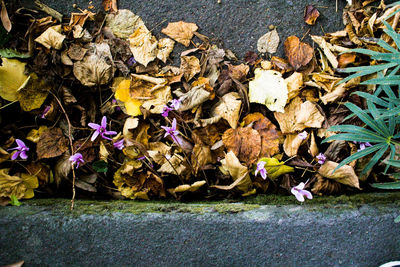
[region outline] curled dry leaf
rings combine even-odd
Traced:
[[[286,40],[284,44],[284,48],[286,57],[287,57],[290,64],[295,70],[297,70],[303,66],[307,65],[311,60],[313,56],[313,49],[309,44],[302,42],[301,42],[299,38],[295,36],[289,36]]]
[[[2,23],[3,27],[5,28],[7,32],[10,32],[12,28],[12,25],[10,20],[8,14],[4,1],[5,0],[2,0],[1,3],[1,11],[0,16]]]
[[[219,116],[227,120],[231,128],[236,129],[239,117],[239,114],[242,101],[241,102],[239,94],[235,92],[231,92],[223,96],[221,99],[212,110],[212,117]]]
[[[193,148],[193,152],[191,155],[191,160],[194,171],[196,176],[197,174],[201,168],[208,164],[216,162],[215,161],[211,151],[210,146],[200,145],[201,144],[196,144]]]
[[[275,29],[271,31],[260,37],[257,43],[257,50],[261,53],[268,53],[272,54],[276,52],[279,44],[280,39],[277,31]]]
[[[307,5],[304,12],[304,19],[305,23],[309,24],[310,25],[314,25],[316,21],[320,14],[318,10],[313,6],[311,5]]]
[[[160,31],[176,41],[188,47],[190,43],[190,41],[193,37],[195,31],[196,32],[198,28],[197,24],[180,21],[178,22],[168,23],[167,27],[161,30],[163,31]]]
[[[190,185],[188,184],[180,185],[173,189],[170,189],[168,190],[174,193],[192,192],[194,192],[198,190],[205,184],[206,184],[206,181],[202,180],[203,181],[198,181]]]
[[[302,144],[304,141],[299,135],[298,133],[294,133],[292,134],[287,134],[284,142],[283,147],[285,154],[290,157],[295,156],[296,156],[299,148]]]
[[[309,152],[311,156],[315,158],[319,153],[319,151],[315,138],[314,131],[311,131],[311,141],[310,146],[308,152]]]
[[[251,179],[249,175],[248,168],[245,166],[241,165],[240,161],[232,151],[229,151],[226,155],[225,159],[221,160],[222,168],[226,170],[232,178],[234,182],[230,185],[226,186],[218,185],[210,186],[222,190],[231,190],[236,187],[239,190],[244,193],[246,193],[250,191],[252,187],[252,183]]]
[[[311,35],[311,37],[314,42],[318,44],[323,51],[328,60],[334,68],[337,68],[338,66],[338,62],[336,57],[332,52],[330,48],[332,47],[325,41],[324,37]]]
[[[139,119],[137,118],[130,117],[126,119],[123,128],[123,133],[124,137],[128,139],[132,139],[134,138],[132,132],[129,130],[132,130],[138,127],[139,123]]]
[[[303,74],[298,72],[295,72],[287,78],[285,80],[288,90],[288,101],[292,100],[295,97],[299,95],[300,91],[304,84]]]
[[[343,97],[345,93],[346,92],[350,89],[359,85],[361,80],[359,76],[337,86],[330,92],[320,97],[321,101],[326,105],[329,103],[335,102]]]
[[[158,41],[158,49],[157,58],[166,63],[168,57],[173,50],[175,42],[172,40],[168,38],[163,38]]]
[[[51,158],[56,157],[61,155],[68,150],[68,140],[63,134],[61,128],[52,128],[43,132],[40,136],[37,146],[36,151],[39,159],[46,158]]]
[[[356,58],[356,54],[354,53],[343,53],[345,54],[340,54],[338,57],[338,67],[341,68],[346,68],[347,66],[348,65],[354,63]]]
[[[341,192],[342,192],[343,186],[343,185],[339,183],[334,180],[325,178],[318,174],[316,174],[317,180],[314,184],[312,189],[311,190],[313,194],[324,195],[328,195],[337,194]]]
[[[300,97],[295,97],[285,108],[283,113],[277,112],[273,113],[280,126],[280,130],[281,130],[283,134],[299,132],[305,129],[306,127],[305,125],[301,123],[297,123],[297,114],[298,112],[301,108],[302,103],[303,103]]]
[[[236,65],[227,64],[229,72],[230,77],[239,81],[243,81],[246,77],[248,73],[250,68],[249,66],[244,64]]]
[[[49,166],[44,164],[40,162],[34,163],[33,162],[26,166],[26,168],[29,173],[36,175],[41,185],[42,184],[47,184],[53,182],[52,172]]]
[[[38,188],[39,184],[37,176],[24,173],[18,175],[9,175],[9,169],[0,169],[0,197],[9,197],[10,199],[13,194],[17,199],[25,198],[24,199],[34,198],[34,193],[33,189]]]
[[[170,159],[166,159],[166,161],[164,163],[157,171],[163,173],[167,173],[175,175],[181,175],[187,170],[186,163],[185,159],[181,156],[178,154],[174,154]]]
[[[238,157],[240,161],[246,162],[247,166],[253,164],[257,159],[260,153],[261,149],[261,138],[259,133],[255,130],[251,128],[243,128],[241,127],[236,129],[229,129],[223,134],[222,139],[227,151],[231,151]]]
[[[149,146],[149,150],[147,152],[149,155],[154,161],[156,163],[160,165],[163,165],[167,160],[165,156],[170,154],[171,152],[171,147],[161,142],[151,142],[147,145]]]
[[[64,40],[66,36],[62,34],[61,33],[61,25],[58,25],[50,27],[38,37],[34,40],[37,42],[41,44],[48,49],[54,48],[54,49],[58,50],[62,48],[62,45]]]
[[[200,62],[198,58],[194,56],[182,56],[181,59],[181,63],[180,68],[181,74],[182,72],[184,76],[187,81],[190,81],[196,74],[200,72],[201,68],[200,67]]]
[[[200,105],[204,102],[208,100],[210,96],[210,92],[204,89],[205,85],[200,85],[202,86],[198,86],[194,87],[189,91],[185,93],[182,93],[178,91],[174,91],[177,95],[181,101],[181,105],[179,109],[180,111],[184,111],[189,110]]]
[[[145,27],[144,23],[141,18],[133,13],[129,10],[125,9],[121,9],[116,13],[108,14],[106,17],[106,26],[108,26],[116,37],[123,39],[126,39],[140,27]]]
[[[83,60],[75,63],[73,67],[73,72],[76,78],[84,85],[89,87],[94,86],[102,85],[108,83],[113,76],[114,70],[112,66],[106,63],[105,59],[102,58],[94,54],[85,56]]]
[[[109,12],[107,11],[114,13],[118,11],[117,4],[117,0],[103,0],[102,3],[104,10],[104,11]]]
[[[334,180],[342,184],[350,186],[355,188],[360,189],[359,184],[359,179],[354,170],[353,167],[349,166],[350,165],[345,165],[338,169],[333,173],[334,169],[339,165],[338,163],[331,161],[326,161],[320,168],[318,171],[319,174],[324,177],[330,179]]]
[[[4,99],[8,101],[16,101],[18,98],[17,93],[18,89],[22,87],[27,80],[28,76],[24,74],[25,68],[26,63],[23,63],[16,59],[12,59],[2,58],[2,64],[0,67],[0,96]]]
[[[283,112],[288,98],[288,90],[287,85],[281,74],[279,72],[271,70],[265,70],[258,68],[255,71],[255,76],[253,80],[249,82],[249,102],[264,104],[269,110],[274,111]]]
[[[158,41],[145,26],[141,26],[134,31],[129,37],[130,49],[136,61],[146,67],[147,65],[157,57],[158,51]]]
[[[313,128],[321,128],[322,124],[324,121],[324,117],[320,112],[315,104],[309,101],[305,101],[307,102],[302,103],[299,110],[296,113],[296,123],[298,124],[302,124],[306,127]]]

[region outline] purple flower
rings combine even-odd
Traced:
[[[124,139],[120,139],[122,140],[117,141],[112,145],[119,150],[121,150],[125,147],[124,143]]]
[[[359,143],[360,147],[357,151],[358,152],[363,150],[367,147],[371,147],[372,145],[368,142],[361,142]]]
[[[300,139],[305,140],[307,138],[308,134],[306,131],[304,131],[298,134],[298,135]]]
[[[128,59],[127,63],[130,67],[131,66],[137,63],[137,62],[134,57],[132,57]]]
[[[118,105],[118,103],[116,99],[112,99],[112,103],[114,107],[115,105],[115,110],[118,111],[122,110],[121,109]]]
[[[261,177],[265,180],[267,177],[267,172],[265,168],[264,169],[264,165],[267,163],[263,161],[261,161],[257,163],[257,167],[255,171],[255,176],[257,176],[258,172],[260,173]]]
[[[305,201],[304,197],[305,195],[308,199],[312,199],[313,198],[311,192],[304,190],[305,185],[302,181],[300,184],[296,186],[291,189],[291,193],[295,196],[298,201],[303,202]]]
[[[181,100],[179,99],[173,99],[171,105],[171,106],[174,110],[178,110],[179,109],[181,104]]]
[[[171,137],[176,144],[181,145],[181,141],[177,135],[180,133],[176,130],[176,123],[177,123],[175,118],[174,117],[172,124],[172,126],[170,127],[165,126],[161,126],[166,132],[164,136],[164,138],[168,136],[172,136]]]
[[[73,165],[76,165],[76,168],[79,168],[79,165],[84,163],[83,157],[81,153],[75,153],[74,155],[70,156],[69,161],[71,161]]]
[[[41,118],[44,119],[46,118],[46,116],[50,110],[51,108],[51,106],[47,105],[41,115]]]
[[[318,159],[318,163],[320,164],[324,164],[327,158],[326,157],[323,153],[319,153],[316,157]]]
[[[106,128],[107,124],[107,120],[106,116],[103,116],[101,123],[101,125],[93,123],[88,123],[88,126],[96,130],[93,134],[91,140],[92,141],[94,141],[98,136],[99,134],[103,139],[110,140],[112,139],[104,135],[115,135],[118,133],[114,131],[107,131]]]
[[[171,112],[172,108],[171,108],[166,105],[164,105],[163,109],[163,113],[161,115],[164,117],[168,117],[168,114],[170,110]]]
[[[29,151],[29,147],[27,147],[23,141],[19,139],[16,139],[16,142],[18,146],[7,150],[18,150],[12,155],[11,160],[15,160],[19,157],[18,156],[22,159],[24,159],[24,160],[28,158],[28,154],[27,156],[26,151]]]

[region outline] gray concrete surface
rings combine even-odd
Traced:
[[[158,37],[164,36],[159,31],[169,23],[181,20],[196,23],[199,27],[199,32],[211,38],[212,42],[234,51],[241,58],[249,51],[257,51],[257,40],[268,31],[268,26],[272,24],[276,26],[281,39],[280,48],[278,54],[282,56],[284,40],[291,35],[304,36],[309,29],[311,34],[321,34],[343,29],[341,9],[345,6],[346,0],[338,0],[338,12],[336,12],[336,0],[320,0],[316,1],[304,0],[221,0],[220,4],[215,0],[148,0],[144,1],[134,0],[118,0],[119,9],[125,8],[129,9],[142,18],[149,29],[153,29],[154,34]],[[88,7],[89,0],[41,0],[42,2],[64,14],[68,14],[73,11],[72,4],[76,4],[83,9]],[[321,14],[314,26],[307,25],[303,20],[304,7],[309,4],[314,4]],[[94,0],[95,11],[102,9],[101,0]],[[33,0],[18,0],[25,6],[33,6]],[[309,38],[304,39],[311,42]],[[181,51],[183,46],[179,45]]]
[[[57,200],[52,206],[32,205],[27,202],[21,207],[0,207],[0,265],[24,260],[27,266],[363,266],[378,266],[385,262],[400,259],[400,225],[394,223],[394,218],[399,214],[398,205],[360,205],[356,208],[341,204],[327,208],[310,204],[302,205],[269,206],[265,205],[246,211],[226,214],[218,212],[209,204],[199,214],[199,204],[180,204],[178,209],[165,208],[169,212],[147,212],[136,214],[118,212],[68,213],[68,200],[57,206]],[[78,201],[77,212],[84,207]],[[197,212],[190,212],[191,207]]]

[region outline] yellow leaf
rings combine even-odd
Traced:
[[[46,126],[40,126],[39,129],[32,129],[28,134],[26,138],[26,139],[31,141],[35,143],[39,143],[38,142],[42,133],[46,131],[49,128]]]
[[[20,87],[24,85],[28,78],[28,76],[24,74],[25,67],[26,63],[23,63],[16,59],[12,59],[2,58],[2,64],[0,67],[0,96],[4,99],[8,101],[17,101],[17,92]]]
[[[279,160],[275,158],[261,158],[258,162],[262,161],[267,163],[264,166],[267,172],[267,176],[272,180],[274,180],[278,177],[284,174],[294,172],[294,168],[283,164],[285,163],[283,162],[279,162]]]
[[[198,181],[190,185],[188,184],[186,184],[178,186],[172,190],[174,194],[175,193],[180,193],[188,191],[190,192],[194,192],[196,191],[205,184],[206,184],[206,181],[204,180],[200,181]]]
[[[9,169],[0,169],[0,197],[10,197],[14,194],[18,199],[25,198],[25,199],[32,198],[34,195],[33,189],[37,188],[39,186],[38,179],[35,175],[31,175],[23,173],[19,176],[12,176],[8,174]]]
[[[254,71],[255,77],[249,84],[249,98],[250,102],[264,104],[270,111],[284,112],[284,108],[286,104],[288,97],[288,90],[287,85],[281,74],[279,72],[271,70],[265,70],[258,68]]]
[[[132,116],[137,116],[142,114],[141,109],[140,111],[141,102],[135,99],[132,99],[130,95],[130,87],[131,81],[129,80],[124,80],[119,83],[119,84],[116,89],[115,94],[115,98],[120,101],[124,103],[126,111],[125,113]]]
[[[25,111],[29,111],[40,108],[46,99],[51,88],[44,80],[38,77],[35,73],[31,73],[25,84],[17,91],[17,97],[20,103],[21,108]]]

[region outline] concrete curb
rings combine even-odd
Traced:
[[[397,206],[392,204],[380,205],[365,204],[354,207],[344,204],[337,205],[326,208],[322,205],[289,205],[281,206],[240,204],[225,204],[227,208],[223,210],[216,204],[157,204],[159,212],[130,213],[122,212],[99,212],[95,204],[88,205],[94,208],[94,212],[85,211],[79,212],[85,206],[78,201],[76,212],[68,213],[68,201],[59,200],[54,205],[48,206],[28,203],[20,207],[4,207],[0,209],[0,265],[25,260],[25,266],[378,266],[386,262],[400,259],[400,226],[394,223],[394,219],[399,213]],[[109,207],[113,205],[123,210],[123,205],[140,205],[133,202],[108,202]]]

